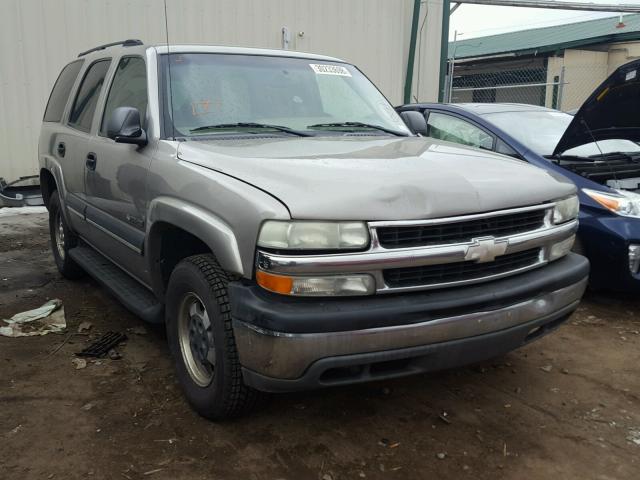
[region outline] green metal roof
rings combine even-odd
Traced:
[[[624,15],[623,20],[625,27],[617,28],[619,16],[609,17],[569,24],[524,30],[482,37],[459,40],[455,49],[455,59],[483,57],[512,53],[518,55],[539,54],[596,44],[634,40],[640,40],[640,14]],[[449,59],[454,56],[454,44],[450,41],[448,52]]]

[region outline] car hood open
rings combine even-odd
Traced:
[[[553,156],[559,155],[570,149],[596,141],[612,139],[624,139],[636,142],[640,141],[640,77],[640,60],[635,60],[620,67],[592,93],[576,113],[573,120],[561,138],[554,151]]]
[[[423,219],[468,214],[543,203],[572,193],[576,189],[570,181],[519,161],[487,152],[423,138],[357,137],[280,138],[230,139],[221,140],[202,140],[181,142],[177,155],[181,160],[229,175],[254,186],[277,198],[287,206],[293,218],[337,220],[378,220]]]

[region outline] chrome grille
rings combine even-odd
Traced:
[[[470,281],[514,271],[537,264],[540,259],[540,249],[536,248],[497,257],[493,262],[479,263],[472,261],[459,262],[444,264],[384,270],[383,274],[386,284],[391,288],[400,288],[418,285],[427,287],[436,284],[445,284]]]
[[[553,245],[575,234],[578,227],[577,219],[558,225],[552,224],[553,202],[544,204],[462,216],[417,220],[369,221],[371,241],[368,249],[359,252],[315,253],[306,255],[259,251],[256,260],[257,268],[277,274],[310,276],[317,275],[366,274],[375,278],[377,294],[427,290],[490,281],[543,266],[549,262]]]
[[[377,227],[377,233],[380,244],[383,248],[405,248],[467,242],[475,238],[488,236],[503,237],[533,230],[544,226],[545,210],[539,209],[508,214],[440,224],[428,225],[394,226]]]

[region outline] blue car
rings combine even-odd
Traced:
[[[417,111],[423,113],[427,122],[427,136],[493,151],[526,161],[552,172],[556,172],[572,180],[578,188],[581,205],[579,233],[574,249],[588,257],[592,266],[590,283],[592,288],[632,292],[640,292],[640,145],[640,61],[634,61],[618,69],[592,94],[574,116],[554,110],[536,106],[516,104],[411,104],[398,107],[398,112]]]

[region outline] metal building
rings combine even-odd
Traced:
[[[579,108],[593,90],[621,65],[640,57],[640,13],[618,17],[608,17],[560,25],[528,29],[453,42],[449,47],[449,73],[454,72],[453,83],[448,85],[449,89],[444,99],[453,102],[510,102],[540,105],[567,111]]]
[[[413,100],[437,100],[438,94],[442,14],[443,0],[167,0],[169,40],[173,43],[201,43],[279,48],[319,53],[339,57],[356,64],[371,78],[395,105],[405,99],[405,83],[411,50],[415,52],[414,71],[408,86]],[[2,0],[0,22],[0,176],[8,180],[37,173],[37,140],[42,116],[50,90],[61,68],[80,52],[97,45],[128,38],[138,38],[149,44],[166,41],[163,0]],[[412,32],[417,40],[415,49],[410,48]],[[419,17],[413,19],[416,4]]]

